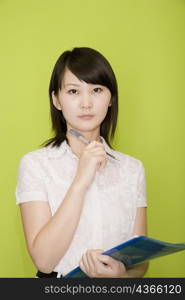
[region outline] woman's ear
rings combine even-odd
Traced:
[[[58,100],[57,96],[56,96],[54,91],[52,91],[52,98],[53,104],[58,110],[62,110],[61,105]]]
[[[108,107],[112,106],[112,95],[111,95]]]

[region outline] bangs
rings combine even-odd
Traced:
[[[114,74],[111,68],[111,67],[106,59],[94,50],[93,56],[92,54],[92,50],[89,54],[87,50],[85,56],[83,52],[80,56],[80,54],[78,50],[78,55],[75,55],[75,50],[74,52],[68,59],[66,63],[66,67],[80,80],[87,82],[85,83],[95,84],[99,84],[107,87],[111,92],[112,93],[114,93],[113,83],[114,79]]]

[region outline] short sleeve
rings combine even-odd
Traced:
[[[139,173],[138,172],[137,189],[137,193],[136,206],[139,207],[147,207],[147,202],[146,189],[146,185],[145,170],[142,162],[140,162]]]
[[[41,169],[38,162],[36,162],[33,158],[29,158],[28,154],[23,156],[20,160],[18,171],[18,175],[16,189],[15,188],[16,204],[18,204],[30,201],[48,201],[47,198],[47,193],[42,174]]]

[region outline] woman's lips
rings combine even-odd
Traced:
[[[84,116],[80,116],[78,117],[85,120],[89,120],[93,118],[95,116],[93,115],[82,115]]]

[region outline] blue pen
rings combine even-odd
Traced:
[[[86,144],[88,144],[92,141],[87,140],[84,136],[75,130],[74,129],[70,129],[69,132],[70,133],[78,138],[83,142]],[[113,158],[114,159],[119,160],[117,158],[108,152],[106,150],[106,154]]]

